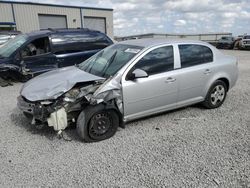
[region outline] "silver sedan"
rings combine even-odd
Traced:
[[[214,47],[207,43],[199,41],[171,40],[155,39],[144,39],[142,40],[134,40],[121,42],[106,48],[77,66],[60,69],[43,74],[31,80],[24,85],[21,91],[21,95],[18,99],[18,105],[25,115],[33,118],[33,124],[47,124],[52,127],[57,131],[61,132],[72,123],[76,122],[78,133],[83,140],[88,142],[104,140],[113,136],[119,126],[124,127],[126,122],[143,117],[197,103],[201,103],[206,107],[211,109],[216,108],[222,105],[226,97],[228,91],[235,85],[238,75],[237,59],[223,54]]]

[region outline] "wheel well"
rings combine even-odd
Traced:
[[[105,108],[108,110],[112,110],[118,115],[119,119],[119,126],[121,127],[125,126],[123,124],[123,116],[120,111],[116,108]]]
[[[104,104],[104,109],[111,110],[113,110],[116,114],[117,112],[117,114],[119,118],[119,126],[123,128],[124,128],[123,115],[119,110],[117,106],[116,105],[114,100],[112,100],[112,102],[111,100],[109,104],[108,102],[105,106]]]
[[[230,87],[229,82],[230,81],[226,78],[219,78],[218,80],[222,81],[226,84],[227,88],[227,92],[229,89],[229,85]]]

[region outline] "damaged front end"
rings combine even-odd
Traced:
[[[26,115],[28,114],[33,117],[32,124],[46,124],[51,127],[53,127],[55,131],[62,131],[70,125],[75,123],[79,115],[83,109],[90,105],[97,105],[101,103],[107,106],[111,106],[116,109],[121,115],[123,112],[121,86],[117,79],[110,78],[106,80],[94,81],[86,83],[78,83],[71,89],[67,92],[55,99],[31,102],[23,96],[18,96],[18,106]]]
[[[1,63],[0,66],[0,86],[5,87],[3,86],[11,85],[11,83],[12,81],[23,80],[23,77],[21,68],[19,66],[12,64],[5,63]]]

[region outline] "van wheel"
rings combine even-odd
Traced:
[[[114,111],[116,110],[109,109],[105,109],[103,105],[99,104],[101,105],[94,106],[90,106],[84,109],[80,114],[77,120],[77,131],[79,135],[83,141],[88,142],[95,142],[107,139],[113,136],[116,132],[118,128],[119,124],[119,119],[118,114]]]
[[[222,105],[226,97],[227,93],[227,88],[226,84],[222,81],[220,80],[216,80],[210,88],[208,92],[204,102],[203,103],[204,106],[209,109],[217,108]]]

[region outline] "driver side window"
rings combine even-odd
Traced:
[[[141,59],[138,61],[134,67],[134,69],[141,69],[145,71],[149,76],[152,75],[161,73],[173,70],[174,68],[174,61],[173,46],[164,46],[166,47],[161,47],[153,50],[147,54]]]
[[[21,50],[21,57],[26,58],[24,57],[28,57],[35,56],[45,54],[50,52],[49,38],[48,37],[44,37],[42,38],[36,39],[31,42],[27,45]]]

